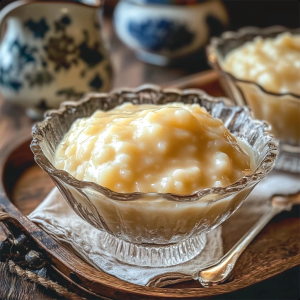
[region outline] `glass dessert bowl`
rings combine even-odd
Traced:
[[[229,71],[226,67],[226,61],[227,55],[231,53],[248,42],[253,42],[258,37],[262,37],[263,41],[267,38],[275,38],[283,33],[289,33],[293,35],[300,35],[300,29],[290,29],[280,26],[274,26],[263,29],[254,27],[245,27],[236,32],[226,32],[219,38],[213,38],[210,44],[207,48],[207,54],[210,65],[221,74],[222,83],[230,98],[234,100],[236,104],[242,106],[246,105],[250,107],[255,118],[267,121],[272,127],[271,131],[280,142],[279,147],[279,154],[276,163],[275,168],[293,172],[300,173],[300,88],[292,91],[278,92],[271,91],[256,80],[244,80],[242,76],[236,76],[236,72]],[[253,68],[259,67],[260,62],[253,62]],[[283,70],[284,77],[288,76],[290,70]],[[276,78],[276,74],[272,74],[275,81],[279,79],[279,83],[283,78]],[[274,82],[273,87],[279,84]],[[245,60],[250,58],[245,55]],[[294,63],[300,65],[300,61]],[[278,62],[283,59],[278,58]]]
[[[185,90],[167,89],[161,90],[158,86],[146,85],[135,89],[123,89],[107,94],[89,94],[82,100],[78,102],[65,102],[59,110],[54,110],[47,113],[44,121],[35,125],[33,129],[33,139],[31,146],[36,161],[50,176],[68,203],[78,215],[96,228],[107,233],[102,245],[116,258],[130,264],[155,267],[176,265],[192,259],[202,251],[206,242],[206,233],[215,228],[228,218],[242,203],[257,183],[261,181],[273,167],[277,152],[277,143],[269,133],[267,124],[260,121],[253,120],[247,108],[230,106],[228,99],[218,99],[209,96],[201,90]],[[109,110],[125,102],[131,102],[135,104],[164,104],[173,102],[194,103],[206,108],[213,117],[221,119],[227,128],[235,137],[249,146],[253,155],[253,162],[255,166],[252,171],[227,187],[215,187],[202,189],[188,195],[183,195],[168,193],[118,193],[92,182],[78,180],[65,171],[56,169],[54,165],[55,152],[58,146],[76,119],[90,116],[97,110]]]

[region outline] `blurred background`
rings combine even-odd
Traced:
[[[154,83],[162,86],[199,87],[216,96],[223,94],[216,72],[209,70],[205,49],[211,38],[219,35],[228,30],[234,30],[247,26],[265,27],[279,25],[294,28],[300,27],[300,0],[126,0],[71,0],[67,1],[27,0],[18,1],[0,0],[0,167],[4,165],[9,145],[29,139],[33,122],[42,118],[45,110],[59,107],[60,103],[67,100],[78,100],[85,93],[90,91],[107,92],[113,88],[126,87],[136,87],[145,83]],[[296,267],[275,278],[240,291],[234,295],[230,294],[223,299],[296,299],[299,295],[299,268]],[[44,184],[41,180],[40,187],[46,194],[50,191],[44,189]],[[45,197],[40,195],[39,202]],[[25,189],[29,185],[25,182]]]
[[[105,0],[104,5],[102,23],[102,31],[109,49],[109,54],[114,72],[113,87],[127,86],[134,87],[142,83],[147,82],[158,84],[164,84],[182,77],[209,69],[205,55],[205,47],[211,36],[218,35],[225,30],[234,30],[246,26],[252,26],[265,27],[275,25],[282,25],[292,28],[299,27],[299,0],[293,0],[235,0],[211,1],[183,0],[179,1],[171,0]],[[170,62],[159,61],[159,58],[148,57],[143,53],[138,53],[140,60],[136,56],[138,48],[147,48],[155,49],[151,52],[163,52],[159,45],[155,44],[155,32],[159,35],[160,26],[173,26],[169,24],[152,24],[151,20],[157,16],[157,11],[166,19],[165,14],[172,20],[174,4],[180,5],[180,10],[185,14],[184,18],[190,19],[194,18],[195,6],[199,6],[198,20],[202,18],[201,13],[210,2],[215,2],[211,14],[216,16],[201,23],[209,27],[208,37],[198,45],[198,49],[191,49],[184,55],[178,57]],[[208,30],[199,24],[194,33],[182,28],[175,33],[167,30],[161,35],[173,35],[174,39],[178,38],[183,44],[185,40],[193,39],[192,34],[199,35]],[[132,18],[131,31],[133,37],[129,37],[123,28],[126,15]],[[182,50],[178,41],[169,41],[169,52],[175,49]],[[14,1],[0,0],[1,8]],[[138,23],[137,18],[145,21]],[[168,65],[162,67],[156,64]],[[153,7],[158,10],[153,12]],[[89,0],[83,2],[94,2]],[[153,34],[149,33],[152,29]],[[113,27],[113,18],[115,23]],[[80,2],[79,0],[72,2]],[[131,48],[127,44],[131,44]]]
[[[64,1],[50,0],[0,0],[0,133],[4,130],[3,135],[22,130],[30,132],[33,121],[40,120],[47,109],[57,108],[63,101],[80,99],[84,94],[91,91],[106,92],[118,87],[136,87],[145,83],[153,83],[164,87],[169,86],[184,88],[195,87],[202,88],[214,96],[224,95],[215,72],[209,70],[206,54],[206,47],[212,37],[221,35],[224,31],[231,30],[235,31],[246,26],[265,27],[279,25],[294,28],[300,28],[300,2],[296,0],[176,0],[71,0]],[[5,130],[5,126],[14,127],[19,124],[12,132]]]
[[[9,136],[20,131],[30,132],[33,121],[41,119],[46,109],[57,108],[63,101],[80,99],[84,94],[91,91],[106,92],[118,87],[136,87],[145,83],[153,83],[164,87],[171,86],[182,88],[195,87],[202,88],[214,96],[223,95],[223,90],[218,84],[218,78],[213,71],[209,71],[205,49],[211,38],[219,35],[228,30],[237,30],[242,27],[249,26],[265,27],[279,25],[294,28],[300,27],[299,8],[299,0],[262,0],[258,1],[240,0],[80,0],[55,1],[42,0],[0,0],[0,134]],[[5,142],[5,137],[0,144]]]

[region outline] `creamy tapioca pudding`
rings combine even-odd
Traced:
[[[272,38],[267,38],[257,37],[241,46],[234,49],[227,54],[222,65],[222,69],[239,80],[234,83],[238,85],[240,90],[236,92],[235,99],[241,99],[239,91],[242,91],[244,99],[253,111],[255,118],[269,122],[272,126],[272,132],[282,143],[296,146],[300,146],[300,35],[286,32]],[[260,85],[264,90],[260,89]]]
[[[55,156],[55,167],[64,170],[80,180],[91,181],[117,192],[125,193],[138,192],[152,193],[156,192],[163,193],[189,194],[201,189],[211,187],[225,187],[235,182],[246,174],[250,172],[251,166],[250,156],[242,148],[236,139],[225,127],[221,120],[213,118],[205,109],[196,104],[191,105],[180,103],[175,103],[163,105],[134,105],[130,103],[126,103],[106,112],[98,110],[90,117],[76,120],[57,148]]]
[[[292,34],[288,32],[285,32],[273,38],[263,38],[259,36],[252,41],[247,42],[243,45],[231,51],[226,55],[224,64],[223,65],[224,70],[243,80],[254,81],[270,92],[277,93],[293,93],[300,96],[300,35]]]

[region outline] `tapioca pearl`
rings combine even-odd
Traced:
[[[62,145],[59,145],[57,149],[56,150],[56,156],[59,158],[55,161],[59,162],[64,155],[65,151],[66,151],[67,147],[65,148],[64,149]]]
[[[192,103],[190,110],[194,113],[198,114],[207,113],[207,109],[204,107],[200,107],[199,104],[194,103],[193,105]]]
[[[133,172],[131,170],[125,169],[120,169],[120,175],[122,179],[126,180],[130,180],[133,176]]]
[[[191,113],[187,110],[183,108],[179,109],[178,108],[175,112],[175,116],[181,121],[182,120],[189,119],[191,115]]]
[[[80,149],[79,147],[76,153],[76,158],[81,161],[85,161],[89,159],[90,158],[91,150],[92,149],[84,149],[82,146]]]
[[[195,177],[200,176],[201,174],[201,170],[197,167],[191,167],[183,169],[178,169],[174,171],[173,170],[172,177],[176,180],[184,182],[187,181],[192,181],[196,179]]]
[[[149,133],[150,136],[155,136],[155,137],[164,135],[164,130],[163,126],[160,125],[156,123],[154,123],[147,127],[147,129]]]
[[[146,143],[141,141],[139,141],[137,142],[137,146],[139,150],[139,151],[143,151],[146,150]]]
[[[262,74],[265,70],[265,66],[261,64],[259,64],[255,67],[257,68],[250,68],[249,71],[249,75],[250,79],[251,77],[255,77],[259,75],[260,74]]]
[[[91,156],[91,154],[93,150],[95,147],[95,138],[89,139],[83,143],[82,143],[81,147],[78,147],[77,150],[76,154],[76,158],[81,161],[87,161]]]
[[[56,162],[56,168],[59,169],[64,169],[65,165],[65,159],[61,160],[60,160]]]
[[[69,146],[70,144],[69,140],[66,140],[62,142],[61,143],[58,148],[57,150],[61,151],[65,151]]]
[[[113,122],[116,124],[118,124],[118,126],[122,126],[125,127],[129,125],[128,122],[128,120],[126,116],[123,117],[115,118]]]
[[[169,143],[166,141],[161,141],[157,143],[157,149],[159,152],[159,153],[163,154],[167,153],[169,147]]]
[[[109,165],[107,165],[99,170],[98,178],[97,179],[100,184],[110,188],[114,186],[114,183],[119,181],[120,175],[119,177],[119,173],[115,166]]]
[[[245,174],[249,172],[251,170],[246,170],[242,171],[234,169],[233,168],[232,172],[236,179],[237,178],[242,178]]]
[[[277,65],[276,66],[276,71],[279,72],[283,73],[285,74],[285,78],[284,76],[283,81],[287,81],[290,82],[296,79],[297,81],[297,76],[299,76],[299,74],[300,70],[299,70],[296,68],[291,68],[291,63],[283,61],[279,61]]]
[[[123,193],[127,190],[130,189],[127,184],[126,184],[119,182],[120,183],[116,183],[113,188],[111,188],[112,190],[117,191],[121,193]]]
[[[214,148],[216,145],[217,147],[218,141],[214,139],[213,139],[209,141],[208,141],[206,145],[207,145],[208,148]]]
[[[105,143],[106,144],[111,144],[113,140],[113,135],[109,134],[106,130],[105,128],[102,133],[98,135],[96,145],[95,145],[97,148],[99,143],[100,145]]]
[[[120,141],[115,143],[114,142],[113,146],[117,154],[118,153],[122,153],[126,154],[127,153],[131,155],[135,155],[138,154],[139,149],[138,148],[134,143],[130,142],[123,141],[125,142]]]
[[[115,151],[113,147],[105,146],[102,147],[96,151],[94,150],[91,158],[94,165],[100,165],[113,160],[115,156]]]
[[[179,181],[175,181],[174,183],[175,191],[179,193],[182,192],[183,188],[184,190],[184,186],[183,182]]]
[[[96,126],[92,124],[91,124],[87,126],[84,131],[84,134],[89,135],[94,135],[99,132],[99,127]]]
[[[86,162],[82,164],[77,167],[76,174],[76,178],[79,180],[83,180],[85,175],[85,171],[86,173],[88,163]]]
[[[74,154],[73,156],[71,156],[68,160],[65,165],[65,167],[69,173],[70,171],[71,175],[72,173],[76,172],[77,168],[80,163],[76,159]]]
[[[143,164],[146,166],[153,166],[155,162],[155,158],[150,156],[146,156],[145,158],[144,156],[144,160]]]
[[[140,124],[138,127],[137,125],[133,135],[135,139],[145,139],[145,137],[150,136],[149,132],[147,127],[150,125],[145,126]]]
[[[189,131],[193,131],[197,128],[199,128],[199,124],[197,120],[197,119],[192,113],[185,109],[177,109],[175,113],[176,118],[172,118],[170,122],[171,125],[178,127],[182,129],[185,129]]]
[[[93,115],[92,114],[93,118],[100,118],[106,116],[106,113],[104,111],[100,110],[96,111]]]
[[[296,68],[300,70],[300,60],[295,60],[294,64]]]
[[[167,191],[171,190],[171,189],[173,185],[172,183],[172,179],[169,177],[165,177],[161,179],[161,182],[156,184],[156,185],[160,185],[160,186],[163,191]]]
[[[295,42],[291,39],[289,35],[283,35],[279,40],[278,38],[274,40],[274,44],[278,46],[281,46],[293,48],[295,47]],[[297,48],[296,46],[296,50],[298,50]]]
[[[106,134],[110,135],[114,135],[112,136],[117,135],[117,137],[119,133],[122,128],[116,124],[112,123],[109,123],[111,124],[107,124],[109,125],[105,128]]]
[[[77,144],[75,143],[71,145],[66,149],[65,154],[68,156],[72,156],[76,154],[77,148]]]
[[[201,175],[201,171],[199,167],[195,166],[191,167],[190,167],[186,169],[187,173],[192,176],[199,176]]]
[[[175,137],[181,139],[185,139],[192,138],[192,137],[191,133],[186,130],[181,129],[177,129],[176,127],[174,134],[175,132]]]
[[[143,176],[145,180],[149,182],[153,181],[154,178],[155,180],[155,176],[151,174],[146,174]]]
[[[213,159],[214,163],[214,167],[217,173],[218,172],[225,172],[225,173],[231,170],[231,163],[229,158],[228,155],[222,152],[218,152],[214,155]]]
[[[146,113],[144,117],[144,120],[150,123],[150,124],[152,123],[156,123],[159,119],[160,117],[158,113],[153,111],[150,111]]]
[[[223,125],[223,123],[220,119],[214,118],[207,114],[201,114],[198,118],[198,119],[204,128],[208,130],[207,131],[212,130],[208,128],[214,128],[214,129]],[[203,133],[205,136],[206,132],[206,130],[205,129]]]
[[[237,65],[232,66],[233,73],[235,74],[239,74],[239,77],[242,78],[247,78],[248,74],[248,67],[247,69],[244,65],[240,64],[235,64]]]
[[[118,108],[120,110],[134,108],[134,105],[130,102],[125,102],[121,104]]]
[[[76,140],[74,140],[70,143],[73,144],[75,143],[79,145],[86,141],[87,139],[91,137],[91,135],[86,135],[83,131],[85,130],[82,130],[77,136],[75,139]]]
[[[209,141],[217,142],[213,145],[217,146],[219,142],[219,136],[218,132],[207,132],[206,135],[208,141],[206,142],[209,143],[211,142]]]
[[[269,72],[267,72],[258,76],[257,80],[258,84],[262,85],[264,88],[269,89],[273,89],[281,84],[279,76],[276,76],[276,75]]]
[[[121,153],[116,155],[114,160],[114,164],[118,164],[125,165],[123,164],[131,165],[132,163],[133,157],[128,154]]]

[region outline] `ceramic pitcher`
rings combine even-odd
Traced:
[[[138,58],[149,63],[163,66],[172,64],[179,61],[186,62],[185,58],[190,56],[191,60],[206,60],[205,48],[211,37],[220,35],[227,27],[229,20],[224,4],[219,0],[124,0],[120,0],[118,3],[114,12],[114,23],[115,29],[119,37],[126,45],[134,50]]]
[[[111,66],[107,51],[101,34],[100,11],[102,0],[68,1],[43,1],[23,0],[13,2],[5,7],[0,13],[0,32],[2,36],[0,47],[0,92],[4,99],[26,107],[30,117],[39,118],[46,109],[58,107],[62,101],[79,99],[85,93],[91,91],[107,92],[111,86]]]

